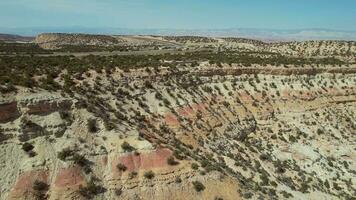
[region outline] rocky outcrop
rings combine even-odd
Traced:
[[[0,104],[0,123],[4,123],[15,120],[16,119],[21,115],[17,106],[17,102],[9,102],[11,103]]]
[[[151,170],[157,168],[164,168],[168,167],[167,158],[172,155],[172,153],[169,149],[159,148],[152,152],[139,154],[131,153],[120,157],[112,162],[112,166],[113,176],[116,177],[121,174],[119,170],[117,168],[117,164],[121,163],[127,167],[127,172],[130,172],[142,170]]]
[[[70,168],[66,168],[60,169],[58,173],[55,178],[54,187],[53,191],[54,190],[58,192],[68,190],[78,190],[80,185],[85,185],[85,180],[83,176],[82,175],[81,169],[78,167],[68,167]]]
[[[28,171],[21,174],[19,176],[12,188],[8,199],[38,199],[40,190],[36,189],[36,182],[40,182],[48,185],[45,191],[51,190],[52,192],[51,199],[65,199],[70,198],[74,195],[71,193],[78,191],[80,186],[84,186],[86,183],[81,171],[80,167],[68,167],[59,169],[57,174],[53,177],[50,176],[49,171],[45,170],[38,170]],[[49,184],[50,182],[55,182],[53,185]],[[53,181],[51,179],[51,178],[55,179]]]
[[[72,101],[68,100],[58,101],[50,101],[44,100],[42,101],[41,101],[28,105],[28,109],[27,113],[30,114],[40,115],[49,114],[53,112],[60,111],[65,111],[70,109],[72,105]]]
[[[34,189],[34,185],[36,181],[38,181],[42,183],[48,184],[49,180],[49,172],[44,170],[39,170],[35,171],[29,171],[24,173],[20,175],[19,176],[14,186],[13,187],[9,197],[9,199],[17,200],[18,199],[36,199],[37,195],[36,192],[38,192]]]
[[[21,113],[24,113],[32,115],[47,115],[54,112],[71,110],[72,103],[73,104],[71,100],[67,99],[45,99],[43,100],[35,101],[30,103],[26,100],[21,100],[18,102],[16,101],[8,102],[0,104],[0,123],[6,123],[15,120],[21,116]]]

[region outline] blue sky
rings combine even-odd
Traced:
[[[0,27],[14,28],[33,27],[68,27],[72,26],[91,27],[149,28],[205,29],[240,28],[298,29],[311,28],[322,28],[344,30],[356,30],[356,0],[0,0]]]

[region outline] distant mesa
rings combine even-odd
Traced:
[[[0,32],[0,42],[29,42],[35,39],[33,38],[35,37],[27,37],[18,35],[6,34],[1,34]]]
[[[106,46],[119,44],[119,43],[123,41],[113,36],[103,35],[80,34],[79,34],[57,33],[42,33],[44,34],[39,34],[34,41],[36,43],[45,49],[57,49],[61,47],[61,46],[70,45],[85,45],[102,46]]]

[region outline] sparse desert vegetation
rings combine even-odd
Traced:
[[[0,168],[0,199],[23,199],[40,198],[69,199],[73,198],[96,199],[163,199],[181,197],[185,199],[236,199],[353,199],[355,195],[355,159],[356,53],[355,42],[339,41],[319,41],[268,43],[256,40],[236,38],[214,38],[190,36],[106,36],[75,34],[43,34],[32,43],[0,43]]]

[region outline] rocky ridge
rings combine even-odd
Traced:
[[[76,34],[56,33],[44,33],[46,34],[42,34],[38,35],[34,41],[35,43],[40,45],[42,48],[47,49],[56,49],[62,47],[60,46],[69,45],[81,45],[106,46],[119,44],[121,41],[115,37],[103,35]]]

